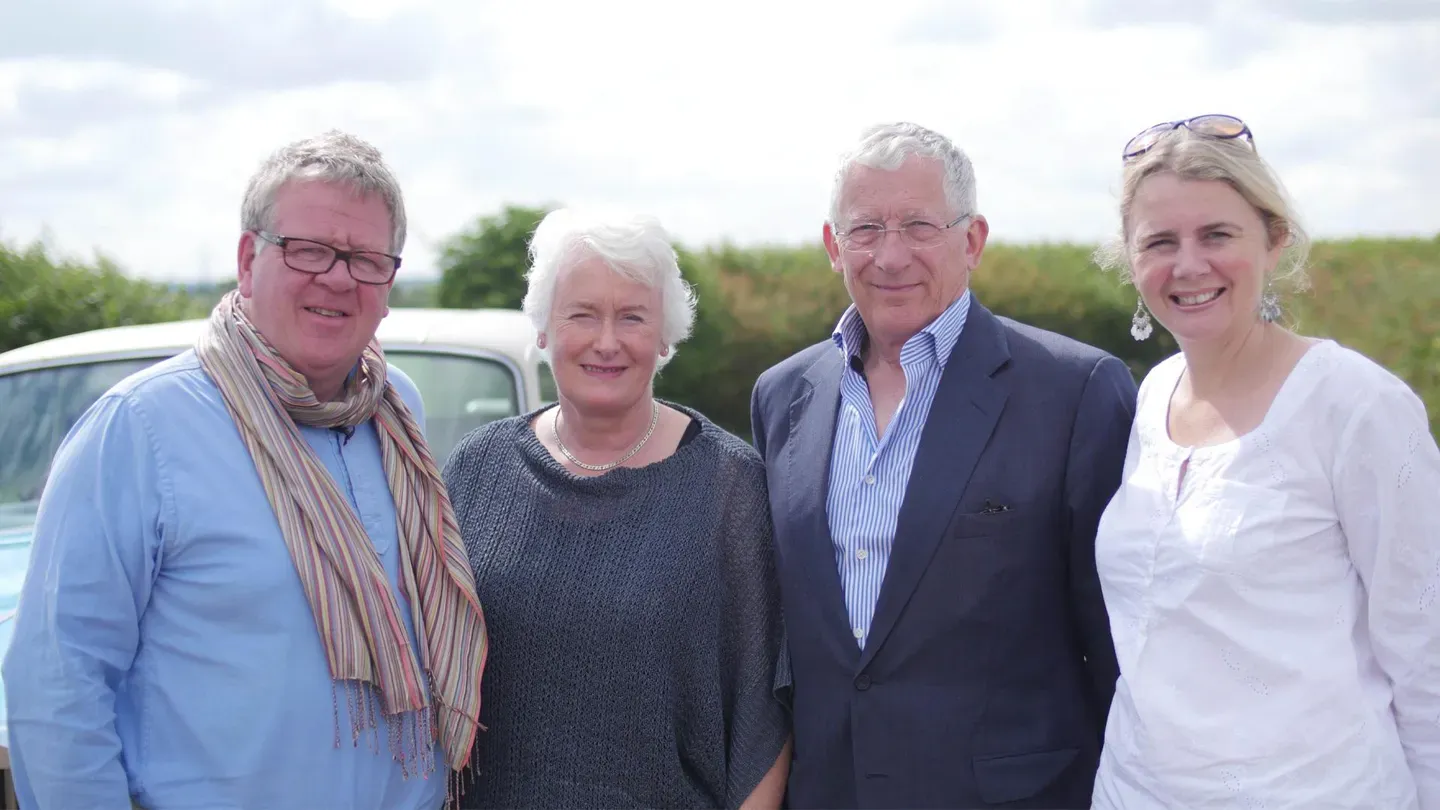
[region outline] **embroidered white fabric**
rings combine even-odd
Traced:
[[[1167,435],[1168,402],[1184,366],[1180,354],[1160,363],[1142,383],[1121,487],[1103,515],[1097,540],[1097,558],[1121,670],[1094,792],[1094,808],[1440,808],[1440,456],[1421,401],[1401,380],[1368,358],[1328,340],[1311,346],[1283,385],[1258,429],[1229,442],[1200,448],[1179,447]]]

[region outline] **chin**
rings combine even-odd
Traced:
[[[352,343],[344,346],[328,346],[322,351],[314,353],[311,358],[316,365],[330,367],[343,365],[348,366],[358,362],[365,348],[365,344],[356,345]]]
[[[637,392],[632,390],[632,386],[625,384],[609,384],[588,380],[581,380],[578,385],[570,386],[565,392],[566,397],[578,410],[598,412],[615,412],[631,407],[640,398]]]
[[[1234,319],[1199,319],[1182,317],[1174,319],[1171,324],[1162,324],[1179,343],[1193,345],[1221,341],[1236,333],[1238,325]]]

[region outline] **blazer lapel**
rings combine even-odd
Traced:
[[[860,665],[867,666],[894,627],[938,547],[1009,396],[1007,386],[991,377],[1010,358],[1001,323],[973,299],[967,322],[949,357],[924,427],[898,519],[895,538]]]
[[[844,367],[839,350],[826,354],[806,371],[804,378],[809,386],[791,404],[789,413],[791,441],[787,461],[788,498],[791,532],[797,558],[812,583],[815,605],[824,626],[823,634],[834,642],[841,660],[854,661],[860,651],[851,632],[828,519],[827,504],[833,441],[840,396],[840,383]]]

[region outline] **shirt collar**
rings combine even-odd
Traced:
[[[943,368],[961,333],[966,322],[971,301],[971,292],[968,288],[961,296],[922,330],[907,341],[902,350],[902,365],[914,352],[924,350],[934,358]],[[857,307],[852,303],[841,316],[832,334],[832,340],[847,361],[860,355],[869,337]]]

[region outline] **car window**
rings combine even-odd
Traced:
[[[539,363],[537,369],[539,395],[541,404],[550,404],[558,401],[558,390],[555,379],[548,363]]]
[[[471,356],[411,350],[391,349],[386,352],[386,358],[413,380],[421,393],[426,417],[426,438],[436,462],[442,467],[456,444],[470,431],[486,423],[519,414],[519,400],[516,378],[508,367],[497,360]]]
[[[157,362],[156,357],[91,363],[38,369],[0,376],[0,458],[0,529],[13,518],[17,523],[24,519],[24,513],[33,510],[47,475],[51,459],[71,427],[100,396],[125,377]]]
[[[106,391],[127,376],[158,362],[159,357],[65,365],[0,376],[0,529],[30,523],[54,453],[75,422]],[[438,463],[443,466],[451,450],[466,433],[483,424],[520,413],[515,379],[508,367],[493,359],[430,352],[391,350],[386,358],[413,379],[419,388],[425,405],[427,440]]]

